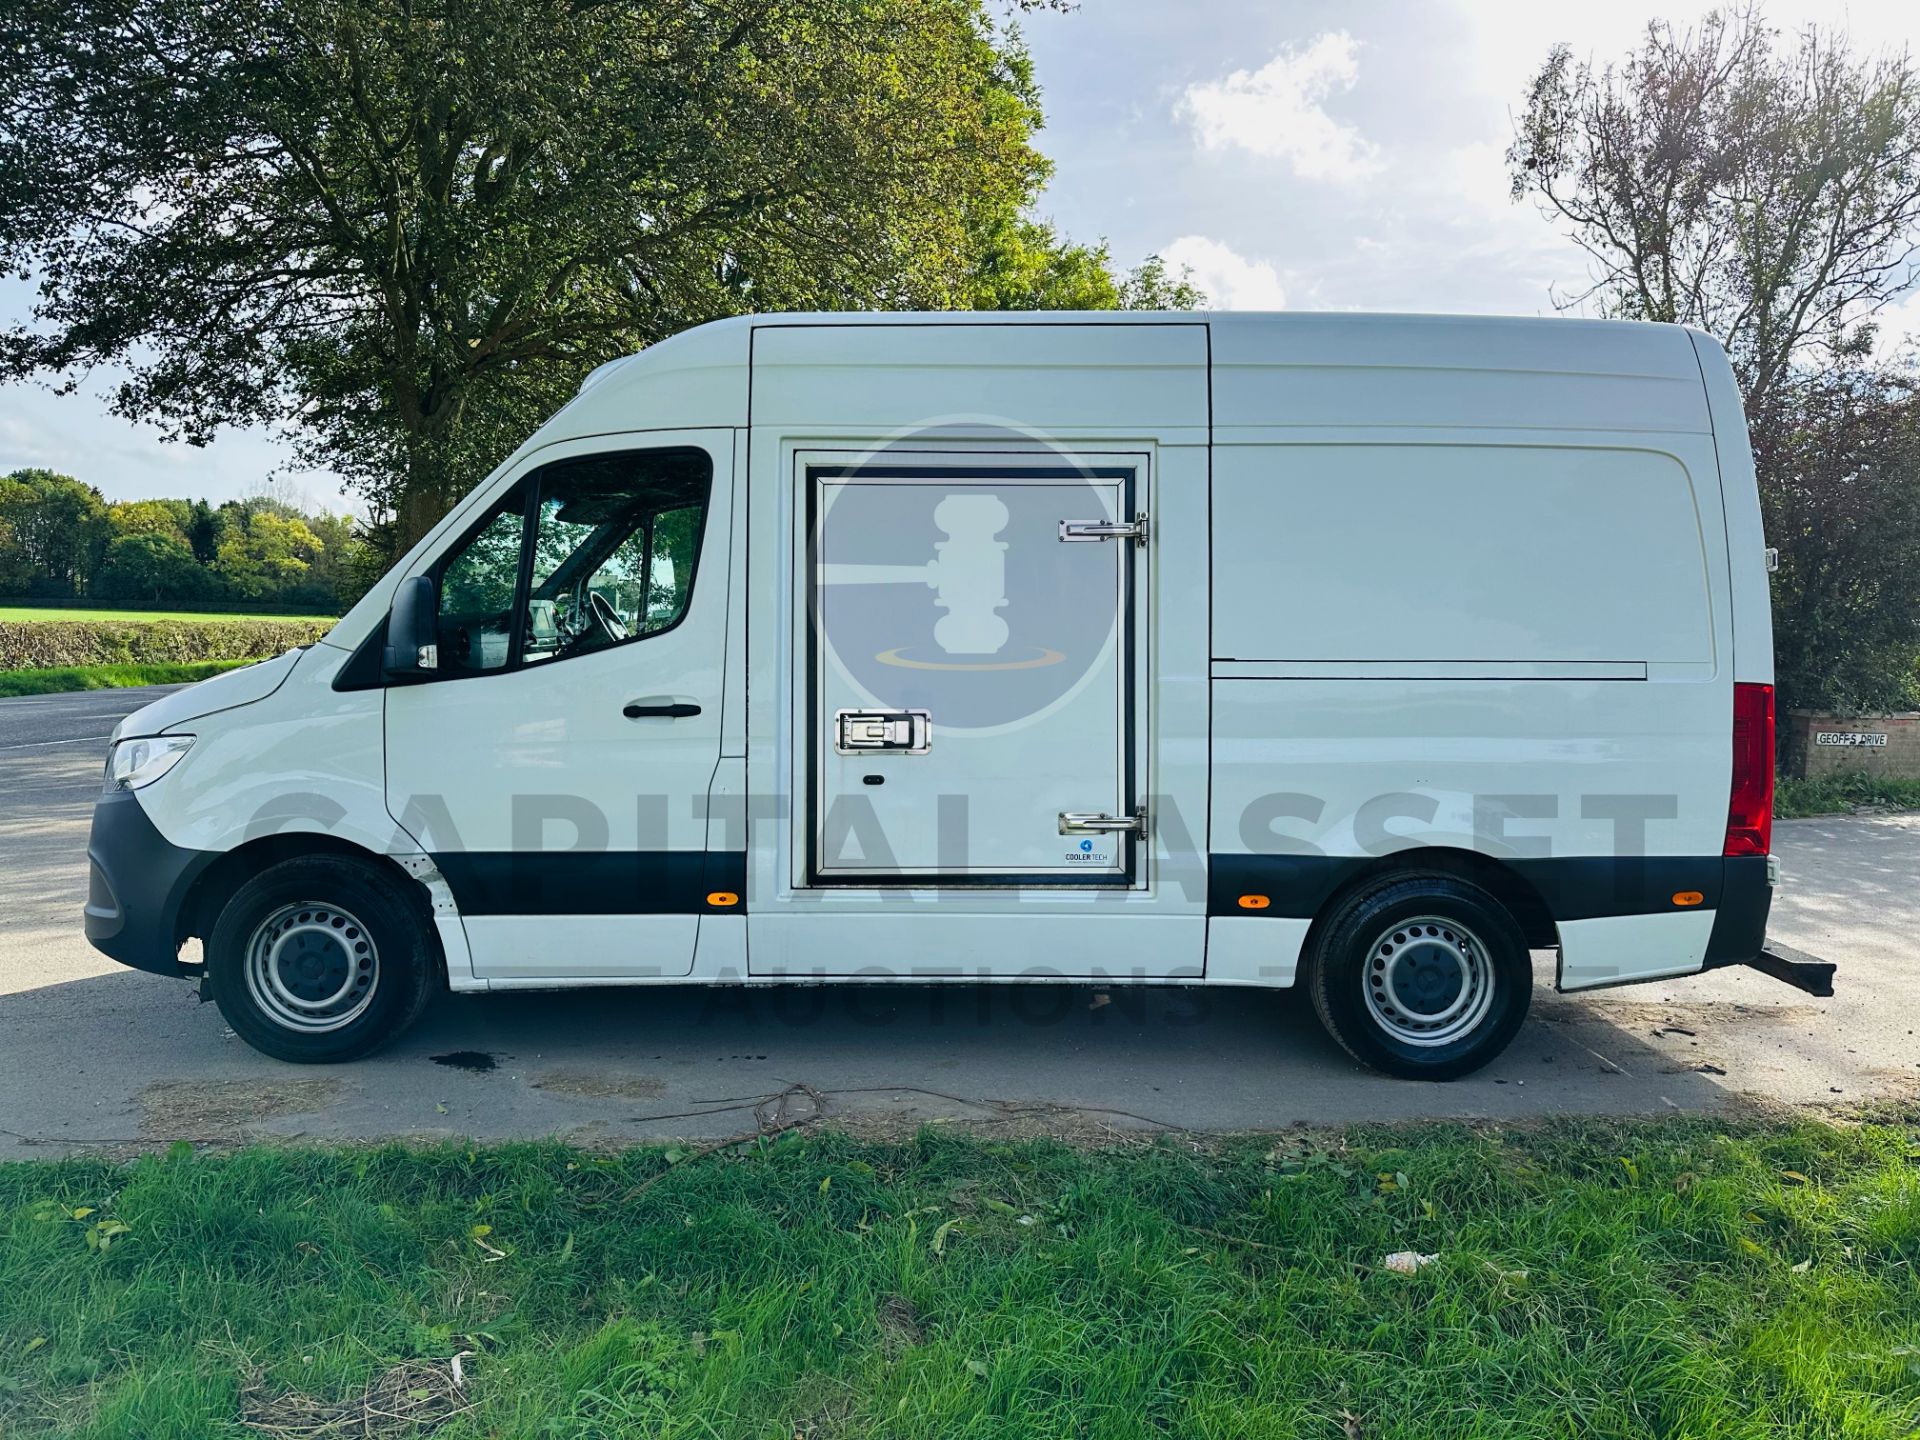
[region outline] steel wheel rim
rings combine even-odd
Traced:
[[[1429,1048],[1451,1044],[1472,1033],[1483,1022],[1492,1005],[1497,985],[1487,945],[1468,927],[1455,920],[1437,916],[1421,916],[1398,922],[1382,931],[1367,951],[1362,985],[1370,1018],[1390,1038],[1411,1046]]]
[[[315,902],[303,902],[279,907],[256,926],[246,948],[245,976],[250,998],[275,1024],[300,1033],[319,1034],[335,1031],[357,1020],[371,1004],[379,976],[379,956],[365,925],[340,906]]]

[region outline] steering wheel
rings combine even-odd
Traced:
[[[587,607],[594,622],[614,641],[623,641],[629,637],[629,631],[609,601],[600,592],[589,590],[587,594]]]

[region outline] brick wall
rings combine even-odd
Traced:
[[[1844,717],[1807,712],[1791,712],[1787,717],[1787,773],[1803,777],[1855,772],[1894,777],[1920,778],[1920,712]],[[1885,745],[1819,744],[1816,739],[1821,733],[1885,735]]]

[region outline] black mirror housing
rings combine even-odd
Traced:
[[[396,589],[390,606],[383,657],[383,670],[389,676],[412,676],[430,673],[438,669],[436,616],[437,608],[436,588],[431,576],[419,575],[402,580]]]

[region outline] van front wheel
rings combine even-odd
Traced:
[[[241,885],[219,915],[205,944],[210,988],[223,1016],[242,1039],[269,1056],[297,1063],[329,1063],[359,1058],[392,1040],[414,1020],[430,998],[438,964],[431,929],[398,880],[372,866],[338,855],[296,857],[270,866]]]
[[[1403,1078],[1452,1079],[1477,1069],[1506,1049],[1530,1008],[1532,965],[1520,929],[1505,908],[1485,890],[1449,874],[1424,872],[1396,875],[1348,896],[1319,924],[1305,968],[1307,986],[1324,1027],[1350,1054],[1367,1065]]]

